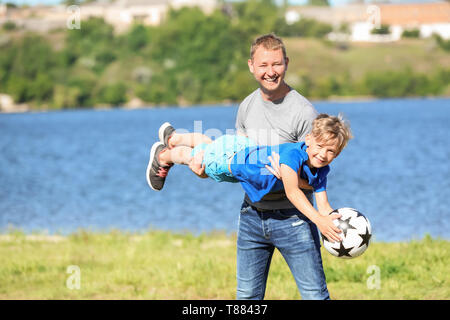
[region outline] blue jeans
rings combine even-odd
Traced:
[[[275,248],[279,250],[287,263],[293,275],[302,298],[318,300],[329,299],[329,295],[321,259],[319,233],[316,226],[306,217],[296,209],[277,210],[265,212],[256,211],[244,201],[242,205],[238,225],[237,252],[237,299],[264,299],[266,284],[272,256]]]

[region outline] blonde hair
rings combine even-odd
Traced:
[[[349,140],[353,138],[348,121],[344,120],[342,113],[337,116],[331,116],[327,114],[319,114],[313,122],[312,127],[311,135],[319,141],[328,140],[332,140],[336,139],[338,144],[337,156],[344,148],[347,144]]]
[[[260,36],[254,40],[251,46],[250,55],[250,57],[253,61],[253,58],[254,54],[259,46],[263,46],[265,49],[270,50],[277,50],[281,49],[283,54],[284,60],[286,60],[286,50],[281,38],[272,33]]]

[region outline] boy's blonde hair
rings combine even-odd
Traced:
[[[251,46],[250,55],[250,57],[253,61],[254,54],[258,47],[261,46],[268,50],[276,50],[281,49],[283,54],[284,60],[286,60],[286,50],[281,38],[280,38],[273,33],[272,33],[260,36],[254,40]]]
[[[313,122],[311,134],[315,139],[319,141],[328,140],[332,140],[336,139],[338,143],[338,148],[336,156],[344,149],[347,144],[349,140],[353,138],[348,122],[344,120],[343,116],[340,114],[337,116],[331,116],[327,114],[319,114]]]

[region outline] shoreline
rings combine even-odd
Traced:
[[[34,242],[56,243],[69,241],[72,237],[123,237],[128,238],[134,241],[140,241],[151,235],[164,234],[171,237],[196,239],[209,238],[221,238],[231,242],[237,238],[236,232],[227,232],[224,230],[215,230],[196,233],[187,230],[181,231],[162,230],[152,229],[144,231],[129,231],[116,229],[106,230],[94,230],[82,229],[65,234],[50,234],[46,231],[26,233],[19,229],[14,229],[7,231],[0,231],[0,243],[19,241]],[[399,240],[377,240],[376,236],[371,239],[371,243],[384,244],[406,244],[415,242],[430,241],[441,241],[450,243],[450,238],[445,238],[441,236],[433,236],[429,234],[425,234],[420,238],[415,238]]]
[[[158,105],[145,104],[137,106],[129,106],[125,105],[115,106],[106,106],[104,105],[84,108],[56,109],[31,109],[29,105],[25,104],[13,105],[5,109],[0,106],[0,114],[13,114],[36,113],[56,112],[73,111],[99,111],[122,110],[128,111],[148,109],[181,108],[179,109],[194,108],[204,108],[220,106],[225,107],[236,107],[240,102],[227,101],[207,102],[197,104],[169,105],[164,104]],[[439,96],[418,96],[396,97],[389,97],[381,98],[373,96],[332,96],[326,99],[316,99],[314,98],[308,99],[312,104],[319,103],[358,103],[371,102],[385,100],[397,100],[401,99],[412,100],[431,99],[429,100],[442,99],[450,99],[450,95],[443,95]]]

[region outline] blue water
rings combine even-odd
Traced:
[[[212,106],[208,107],[97,111],[79,111],[0,115],[0,230],[18,228],[26,232],[71,233],[81,228],[96,231],[115,229],[138,232],[154,229],[185,231],[196,233],[218,230],[236,232],[238,215],[243,193],[239,185],[199,179],[182,166],[172,168],[163,191],[154,193],[146,184],[145,173],[150,147],[157,138],[157,130],[162,122],[169,121],[177,127],[191,130],[200,128],[208,134],[217,136],[233,128],[237,107]],[[343,113],[350,122],[355,137],[337,159],[333,162],[328,184],[329,201],[333,207],[354,207],[369,216],[376,241],[393,241],[419,239],[428,234],[434,237],[450,238],[450,142],[450,99],[400,99],[366,102],[340,103],[323,102],[314,103],[318,111],[334,114]]]

